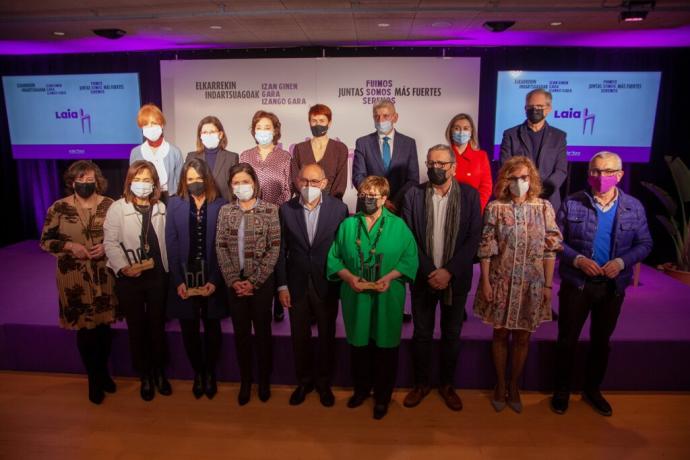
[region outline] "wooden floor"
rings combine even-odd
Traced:
[[[246,407],[236,405],[237,384],[222,384],[214,401],[192,399],[189,381],[173,381],[174,393],[171,397],[157,396],[153,402],[145,403],[138,397],[138,380],[118,379],[118,391],[98,407],[87,401],[85,377],[68,375],[0,372],[0,459],[194,459],[345,459],[349,460],[378,459],[541,459],[690,459],[690,394],[608,393],[615,412],[611,419],[599,416],[577,396],[571,399],[571,408],[564,417],[549,412],[547,394],[529,393],[524,395],[525,411],[520,416],[507,409],[497,415],[489,405],[488,391],[461,391],[465,407],[459,414],[445,408],[437,394],[433,393],[415,410],[402,407],[405,391],[396,392],[389,415],[379,422],[372,419],[370,402],[355,410],[345,408],[349,390],[336,391],[336,407],[324,409],[312,393],[301,407],[292,407],[287,404],[291,388],[274,387],[272,400],[262,404],[255,395]]]

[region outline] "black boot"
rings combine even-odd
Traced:
[[[238,404],[241,406],[245,405],[249,402],[251,395],[251,382],[242,382],[240,388],[238,395]]]
[[[110,374],[108,368],[108,362],[111,350],[112,339],[110,326],[102,325],[95,328],[99,330],[98,335],[99,344],[98,351],[98,374],[103,391],[107,393],[115,393],[117,388],[115,383]]]
[[[88,381],[88,397],[91,402],[95,404],[101,404],[105,397],[99,377],[98,366],[98,347],[97,334],[94,329],[84,329],[77,330],[77,345],[83,363],[87,373]]]
[[[217,392],[217,383],[215,373],[211,371],[207,371],[205,375],[205,384],[204,391],[208,399],[213,399]]]
[[[168,396],[172,394],[172,388],[169,382],[166,377],[164,372],[162,368],[154,368],[153,378],[154,384],[156,388],[161,395]]]
[[[193,394],[196,399],[198,399],[202,397],[204,393],[205,384],[203,376],[203,373],[197,372],[195,374],[192,389]]]
[[[141,381],[141,385],[140,392],[141,398],[145,401],[150,401],[154,398],[155,394],[155,389],[153,379],[150,373],[145,373],[140,377]]]

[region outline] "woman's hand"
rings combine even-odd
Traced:
[[[236,295],[239,297],[249,296],[253,295],[254,286],[247,280],[244,281],[236,281],[231,285],[235,291]]]
[[[481,294],[482,297],[485,302],[492,302],[493,298],[492,286],[491,285],[488,279],[484,280],[484,278],[481,282],[480,286]]]
[[[349,277],[347,281],[348,284],[353,291],[357,293],[360,293],[364,291],[364,284],[360,279],[359,277],[352,275],[354,276]]]
[[[105,254],[104,244],[95,244],[89,251],[89,257],[92,259],[98,259],[102,258]]]
[[[182,284],[178,285],[176,290],[179,297],[183,299],[187,299],[188,297],[187,288],[185,283],[180,283]]]
[[[141,275],[141,271],[133,268],[130,266],[126,266],[120,270],[121,273],[128,277],[132,277],[133,278],[137,277]]]
[[[385,277],[384,277],[376,281],[376,286],[375,290],[380,293],[386,292],[389,289],[390,285],[390,280]]]
[[[208,282],[203,286],[202,287],[202,296],[206,297],[210,296],[215,292],[216,288],[216,286],[212,283]]]
[[[65,245],[65,250],[69,251],[75,258],[83,260],[91,258],[90,255],[89,250],[86,249],[86,247],[78,243],[72,242],[67,242]]]
[[[542,290],[543,292],[543,301],[545,306],[549,308],[551,308],[552,289],[544,287]]]

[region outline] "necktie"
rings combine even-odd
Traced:
[[[383,139],[382,153],[382,157],[384,168],[387,172],[389,169],[390,164],[391,160],[391,150],[389,142],[390,138],[386,136]]]

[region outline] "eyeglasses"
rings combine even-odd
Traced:
[[[525,109],[535,109],[542,110],[548,107],[544,105],[527,105],[526,104]]]
[[[594,177],[601,176],[612,176],[621,171],[620,169],[598,169],[594,168],[596,169],[590,169],[589,171],[589,175]]]
[[[529,181],[529,175],[524,175],[522,176],[517,176],[509,177],[508,180],[513,181],[521,180],[525,181]]]
[[[370,194],[364,193],[360,193],[356,196],[361,199],[378,199],[382,197],[382,195],[378,194]]]
[[[441,168],[445,169],[446,166],[451,164],[454,162],[448,161],[445,162],[441,161],[432,161],[430,160],[426,162],[426,166],[429,168]]]
[[[298,178],[298,183],[303,186],[311,186],[316,187],[320,186],[323,180],[324,179],[312,179]]]

